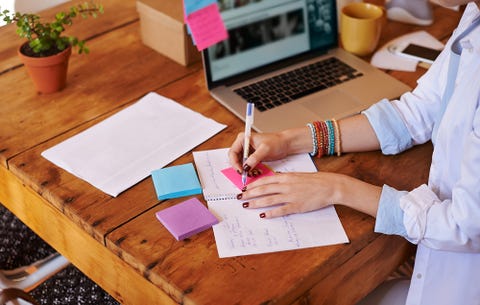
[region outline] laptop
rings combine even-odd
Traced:
[[[337,13],[336,0],[247,0],[241,1],[219,0],[220,11],[229,34],[229,38],[202,51],[202,57],[208,90],[215,99],[240,118],[245,120],[246,101],[255,102],[255,117],[253,129],[259,132],[271,132],[304,125],[309,122],[334,118],[338,119],[358,113],[383,98],[396,98],[411,88],[359,58],[338,47]]]

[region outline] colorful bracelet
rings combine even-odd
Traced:
[[[341,154],[341,145],[339,128],[338,123],[335,119],[330,120],[322,121],[316,121],[307,124],[311,132],[313,149],[310,155],[320,158],[324,155],[333,155],[336,153],[339,157]]]
[[[326,120],[325,123],[327,127],[327,131],[328,149],[327,154],[329,155],[333,155],[334,153],[335,145],[335,141],[334,137],[335,137],[333,125],[331,121],[332,120]]]
[[[324,155],[325,142],[324,135],[325,133],[323,129],[322,122],[316,121],[312,123],[313,124],[316,130],[317,138],[318,146],[319,144],[318,150],[317,157],[320,158]]]
[[[329,155],[330,142],[329,140],[328,133],[329,133],[327,124],[325,121],[321,121],[320,124],[321,124],[322,132],[322,140],[324,144],[323,147],[323,155]]]
[[[339,126],[338,122],[334,119],[332,119],[333,125],[334,125],[335,139],[335,144],[337,156],[341,156],[341,138],[340,133]]]
[[[313,145],[312,151],[313,152],[309,153],[312,157],[316,155],[317,155],[318,151],[318,143],[316,130],[312,123],[308,123],[307,125],[309,128],[311,133],[312,139],[312,147]]]

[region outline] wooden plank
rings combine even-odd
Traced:
[[[101,15],[95,20],[88,19],[84,20],[81,18],[75,19],[73,25],[66,30],[65,34],[78,37],[81,40],[89,40],[98,35],[110,31],[138,20],[138,15],[136,12],[135,1],[131,0],[126,1],[112,0],[104,0],[100,2],[104,5],[105,13]],[[16,34],[16,25],[7,25],[0,28],[0,41],[3,41],[0,45],[0,75],[9,71],[22,65],[17,55],[17,48],[26,41]],[[67,2],[41,12],[39,12],[40,17],[50,21],[58,11],[67,11],[73,5],[80,2],[72,1]],[[91,48],[91,52],[95,52],[95,48]]]
[[[0,86],[13,88],[4,94],[9,103],[2,104],[2,111],[9,114],[0,116],[0,160],[26,184],[49,201],[95,238],[103,243],[105,234],[158,202],[149,182],[141,183],[135,190],[121,196],[115,200],[81,180],[54,165],[42,157],[41,152],[97,123],[125,107],[135,102],[146,93],[161,87],[170,82],[201,69],[200,63],[185,68],[142,44],[139,34],[139,23],[135,22],[129,25],[107,33],[90,41],[90,47],[98,50],[86,56],[73,55],[67,88],[55,94],[43,95],[36,95],[23,68],[12,71],[0,78]],[[20,90],[20,88],[32,88],[32,90]]]
[[[413,254],[414,248],[405,240],[398,236],[393,237],[391,236],[382,235],[359,252],[350,260],[336,269],[332,275],[318,283],[291,305],[334,305],[355,304],[367,295],[364,293],[372,290],[395,270],[393,267],[399,265]],[[370,272],[356,272],[356,266],[361,266]],[[378,263],[383,261],[384,265]]]
[[[163,203],[119,228],[107,236],[107,246],[149,280],[169,294],[175,301],[181,304],[289,304],[322,279],[327,277],[364,247],[374,240],[377,236],[373,231],[373,219],[351,210],[342,212],[348,221],[344,223],[351,243],[331,246],[229,258],[219,259],[212,229],[210,229],[183,241],[176,241],[173,237],[158,221],[155,217],[156,212],[187,199],[182,198]]]
[[[4,167],[0,165],[0,180],[2,184],[0,191],[0,201],[35,232],[83,272],[121,303],[134,305],[143,304],[158,304],[171,305],[176,304],[165,293],[158,289],[141,275],[126,264],[121,257],[115,255],[105,247],[88,235],[83,229],[72,223],[70,219],[61,213],[48,202],[23,184],[22,182]]]
[[[139,23],[137,22],[91,40],[90,47],[96,50],[87,56],[72,55],[66,87],[63,91],[46,95],[37,95],[23,67],[12,71],[0,77],[0,87],[12,89],[4,92],[3,99],[9,102],[2,104],[2,113],[10,114],[0,116],[0,161],[5,165],[7,159],[24,151],[38,144],[49,140],[113,110],[138,99],[145,94],[201,68],[200,63],[187,67],[183,67],[146,46],[141,42],[139,34]]]

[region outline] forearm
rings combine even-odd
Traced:
[[[349,176],[343,175],[338,175],[333,184],[334,189],[333,202],[336,204],[341,204],[372,216],[376,217],[382,189],[381,187],[370,184]]]
[[[358,114],[338,121],[341,143],[341,152],[348,152],[371,151],[380,149],[380,145],[376,135],[366,116],[362,114]]]
[[[359,114],[354,116],[343,119],[338,121],[341,143],[341,152],[352,152],[378,150],[380,147],[377,137],[367,118],[363,115]],[[288,154],[311,152],[313,148],[312,134],[309,128],[305,126],[304,127],[289,129],[283,131],[279,133],[283,140],[287,145]]]
[[[287,154],[308,153],[312,152],[313,147],[312,136],[309,128],[307,126],[303,127],[295,128],[284,130],[279,133],[283,140],[286,144]]]

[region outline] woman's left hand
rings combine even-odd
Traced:
[[[238,195],[240,200],[244,200],[243,207],[251,209],[266,207],[276,207],[260,214],[260,217],[265,218],[277,217],[297,213],[302,213],[320,209],[332,204],[343,204],[371,215],[375,216],[381,191],[380,187],[372,185],[348,176],[340,174],[325,172],[317,172],[313,173],[277,173],[276,175],[264,177],[248,184],[246,191]]]

